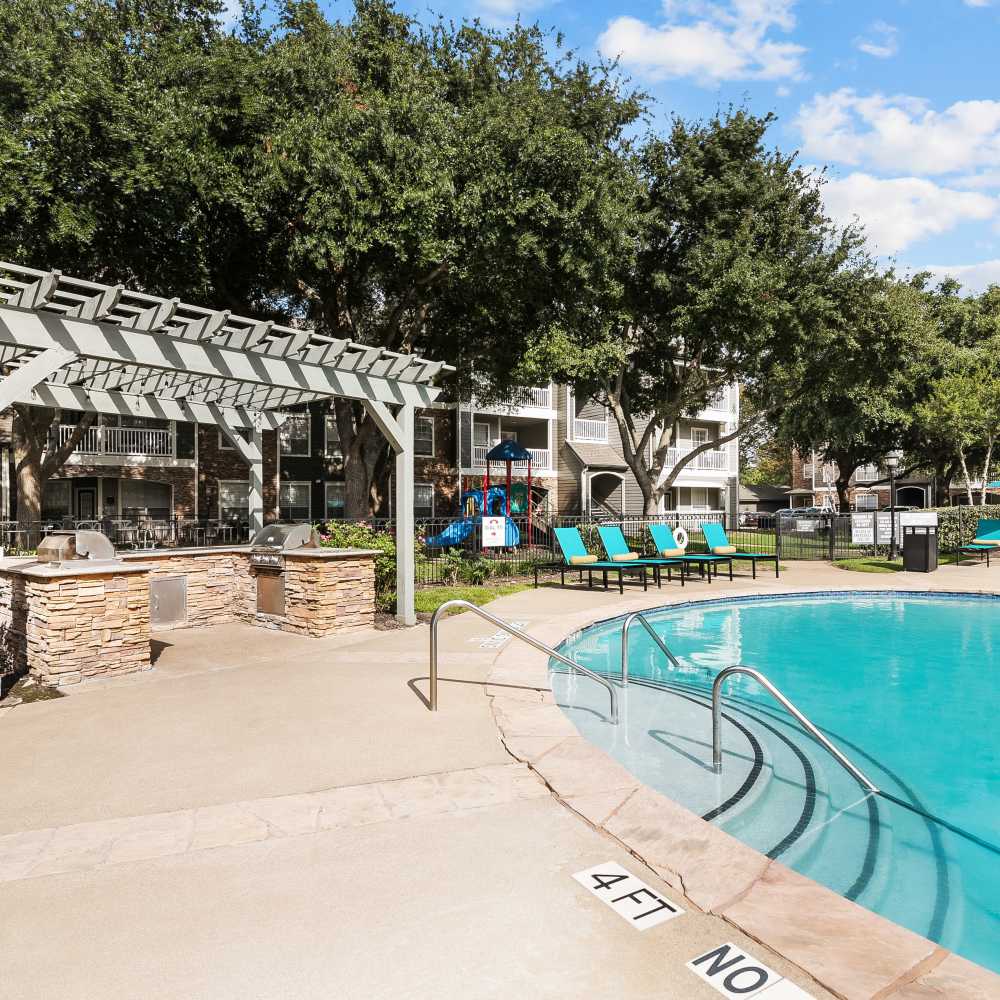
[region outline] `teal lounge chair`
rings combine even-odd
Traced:
[[[716,548],[727,547],[731,545],[723,525],[717,522],[705,522],[700,524],[707,546],[712,553]],[[756,579],[756,565],[758,561],[773,562],[776,578],[780,577],[779,561],[776,554],[755,552],[736,552],[731,554],[731,559],[751,561],[753,579]]]
[[[1000,542],[1000,520],[994,519],[979,519],[975,539],[995,539]],[[990,564],[990,556],[992,551],[1000,551],[1000,547],[983,544],[974,541],[968,545],[960,546],[958,550],[960,556],[966,554],[975,554],[979,556],[980,562],[985,555],[987,568]]]
[[[727,556],[720,556],[709,554],[692,554],[686,553],[682,556],[670,558],[681,558],[688,565],[697,565],[703,577],[707,568],[708,582],[712,583],[713,566],[717,577],[720,564],[728,564],[729,579],[733,580],[732,567],[732,560]],[[657,552],[679,548],[671,528],[664,524],[650,524],[648,529]]]
[[[563,562],[548,565],[560,568],[561,585],[565,585],[565,574],[567,570],[579,570],[581,583],[585,571],[588,575],[588,586],[593,587],[593,573],[598,570],[603,576],[604,589],[608,589],[608,573],[618,573],[619,593],[624,593],[623,578],[626,573],[641,576],[644,590],[648,590],[647,566],[598,559],[591,562],[573,564],[573,558],[585,558],[589,555],[577,528],[554,528],[556,539],[563,556]],[[536,563],[534,571],[534,581],[537,588],[539,567]]]
[[[598,528],[598,533],[606,553],[610,560],[614,561],[614,556],[627,554],[631,551],[621,529],[616,526],[603,526]],[[631,565],[642,564],[652,568],[657,586],[661,587],[661,571],[664,566],[667,570],[668,582],[672,582],[672,568],[676,566],[680,568],[680,576],[682,588],[685,581],[685,564],[682,558],[657,558],[642,557],[631,561]]]

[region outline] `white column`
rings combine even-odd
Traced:
[[[249,510],[249,520],[251,537],[264,528],[264,517],[262,491],[263,483],[263,464],[262,431],[258,426],[251,431],[250,444],[247,455],[250,467]]]
[[[401,447],[396,449],[395,475],[397,580],[396,584],[397,618],[403,625],[416,625],[414,604],[415,576],[414,525],[414,448],[413,442],[414,410],[413,405],[404,405],[396,415]]]

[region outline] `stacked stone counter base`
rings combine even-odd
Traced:
[[[22,673],[26,669],[38,680],[52,686],[70,685],[94,676],[107,676],[144,670],[150,668],[150,631],[148,566],[138,563],[67,570],[24,560],[3,560],[0,564],[0,627],[3,631],[2,673]]]
[[[257,570],[251,566],[249,548],[241,547],[154,551],[126,554],[113,563],[71,563],[47,565],[28,559],[0,559],[0,676],[27,672],[53,687],[74,684],[91,677],[115,675],[149,669],[151,628],[150,582],[165,577],[186,578],[186,608],[183,621],[171,623],[171,627],[197,627],[241,620],[254,625],[319,638],[374,625],[375,613],[374,550],[301,549],[284,553],[285,612],[280,615],[263,614],[257,607]]]

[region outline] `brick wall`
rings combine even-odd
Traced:
[[[199,516],[203,519],[213,519],[219,516],[218,482],[223,479],[249,483],[249,467],[235,449],[220,448],[218,427],[198,425],[198,504]],[[277,520],[278,515],[277,434],[266,430],[263,434],[263,500],[265,521]]]
[[[138,480],[168,484],[172,487],[172,518],[193,518],[195,513],[195,470],[191,468],[172,468],[133,466],[81,465],[63,466],[55,478],[62,479],[91,478]]]

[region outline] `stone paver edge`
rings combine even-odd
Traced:
[[[801,969],[803,973],[838,997],[883,1000],[922,996],[942,979],[947,980],[949,1000],[985,1000],[1000,996],[1000,977],[768,858],[633,778],[630,782],[608,779],[608,771],[625,771],[610,756],[582,737],[557,705],[549,683],[548,656],[522,644],[508,643],[496,656],[486,686],[496,724],[508,753],[537,772],[553,795],[595,829],[601,830],[687,897],[695,907],[719,917]],[[835,587],[776,586],[765,591],[731,586],[706,594],[650,592],[639,598],[625,596],[583,611],[532,620],[530,634],[555,647],[589,625],[636,611],[751,595],[765,596],[903,589],[847,584]],[[803,911],[820,914],[834,912],[839,923],[847,928],[846,945],[828,939],[820,945],[834,960],[823,960],[812,946],[795,947],[803,929]],[[735,863],[725,871],[724,884],[699,885],[704,860],[721,856]],[[794,894],[795,909],[781,912],[766,895],[767,879]],[[754,921],[753,907],[740,905],[756,893],[765,898],[767,922]],[[878,957],[849,952],[865,940],[877,944]],[[553,769],[551,762],[572,744],[572,760]],[[641,800],[640,822],[630,822],[623,814]],[[962,588],[963,593],[996,595],[994,589]],[[920,590],[956,593],[955,588],[935,587],[929,583]],[[648,836],[650,818],[659,829]],[[667,843],[668,856],[656,855]],[[692,840],[702,845],[692,853]],[[659,835],[669,827],[671,837]],[[895,961],[885,961],[895,951]]]

